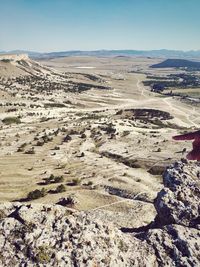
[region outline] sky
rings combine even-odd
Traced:
[[[150,50],[159,49],[190,50],[200,50],[200,20],[199,16],[200,8],[200,0],[0,0],[0,51],[5,51],[19,49],[45,52],[56,51],[79,50],[118,49]]]

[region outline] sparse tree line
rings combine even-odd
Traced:
[[[192,74],[188,74],[182,73],[180,74],[171,74],[165,77],[153,76],[148,76],[146,77],[150,80],[143,81],[143,84],[146,86],[150,86],[152,91],[159,92],[161,92],[165,90],[165,89],[174,88],[199,88],[200,86],[200,77],[196,75]]]

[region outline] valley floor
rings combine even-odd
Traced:
[[[185,156],[184,150],[190,150],[191,143],[177,143],[172,140],[172,136],[182,132],[198,129],[200,121],[200,106],[184,102],[179,98],[165,97],[154,93],[143,86],[142,81],[146,79],[145,74],[131,73],[130,70],[134,65],[149,66],[145,60],[136,63],[122,59],[95,59],[79,58],[75,59],[69,58],[40,62],[41,77],[46,76],[39,86],[35,80],[19,81],[6,77],[1,82],[0,93],[1,99],[0,116],[2,120],[0,128],[1,147],[0,156],[0,202],[13,201],[48,203],[56,203],[63,197],[72,197],[75,202],[73,207],[79,211],[84,210],[98,210],[106,220],[113,221],[118,227],[138,227],[147,224],[153,220],[156,214],[153,203],[155,197],[162,187],[162,174],[166,166],[170,163]],[[44,197],[32,200],[26,198],[30,191],[45,188],[46,193]],[[6,122],[5,118],[16,118],[20,117],[20,124]],[[52,175],[56,177],[62,177],[58,182],[47,180]],[[65,192],[58,192],[57,187],[62,184],[65,188]],[[55,71],[49,71],[48,67],[53,67]],[[90,86],[90,90],[80,89]],[[62,84],[63,88],[58,88],[58,84]],[[73,89],[79,90],[74,94]],[[46,66],[43,70],[42,64]],[[69,83],[69,88],[65,90]]]

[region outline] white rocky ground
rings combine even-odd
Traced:
[[[43,65],[27,58],[11,58],[0,60],[0,162],[1,242],[1,252],[0,257],[3,266],[117,266],[199,266],[199,209],[198,164],[177,163],[165,173],[163,185],[162,173],[169,164],[184,157],[186,152],[191,148],[191,144],[172,141],[172,135],[197,129],[200,121],[200,109],[198,101],[189,102],[179,97],[166,97],[153,93],[141,83],[147,77],[143,74],[134,73],[139,69],[143,69],[143,73],[153,72],[147,67],[157,59],[91,58],[66,58],[50,60]],[[44,193],[36,199],[28,198],[29,193],[44,188]],[[51,175],[59,179],[55,182],[46,183]],[[177,70],[167,70],[168,74]],[[61,202],[65,207],[57,204],[63,198]],[[61,186],[62,191],[56,191]]]
[[[155,220],[146,227],[117,229],[112,223],[105,223],[98,211],[85,212],[78,212],[72,209],[59,205],[28,204],[24,205],[19,203],[5,203],[0,206],[0,212],[1,216],[0,225],[0,240],[1,252],[0,256],[1,266],[104,266],[116,267],[128,266],[199,266],[200,262],[200,236],[199,232],[200,222],[199,202],[200,198],[199,178],[200,168],[199,164],[183,162],[177,162],[166,170],[163,177],[165,186],[158,195],[155,201],[155,205],[157,212],[157,216]],[[95,212],[97,213],[98,219],[92,218]]]

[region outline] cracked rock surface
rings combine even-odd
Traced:
[[[8,203],[0,206],[1,216],[0,229],[1,233],[0,238],[1,262],[1,266],[122,266],[141,265],[144,263],[150,266],[155,260],[155,255],[144,241],[144,246],[140,248],[141,241],[124,234],[119,230],[104,224],[100,220],[92,221],[89,214],[82,212],[78,212],[56,205],[47,205],[33,204],[29,205],[13,204]]]
[[[164,187],[158,195],[154,202],[157,213],[155,221],[145,227],[134,229],[127,229],[126,233],[110,224],[104,222],[99,211],[85,212],[80,212],[58,205],[31,204],[13,203],[5,203],[0,205],[0,266],[87,266],[91,267],[100,266],[169,266],[200,266],[200,207],[199,203],[200,197],[200,178],[199,180],[200,166],[198,163],[189,163],[185,161],[183,162],[177,162],[167,168],[163,176]],[[94,220],[93,212],[97,213]]]
[[[200,231],[199,233],[200,225],[200,181],[199,177],[200,171],[200,163],[189,163],[185,161],[182,162],[176,162],[167,168],[163,176],[164,188],[159,192],[157,197],[155,200],[155,207],[157,211],[157,215],[154,222],[149,225],[149,230],[145,232],[141,232],[137,235],[141,240],[145,240],[154,250],[156,255],[159,266],[200,266]]]

